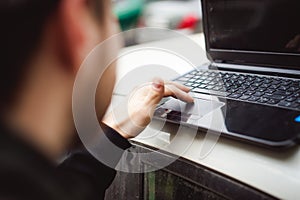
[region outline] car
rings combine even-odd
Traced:
[[[162,1],[148,2],[145,6],[141,17],[139,21],[138,27],[154,27],[162,29],[156,34],[151,33],[147,34],[147,30],[137,36],[137,43],[141,43],[169,38],[170,36],[168,29],[175,30],[185,34],[189,34],[198,32],[202,32],[202,25],[201,27],[202,15],[200,1],[196,0],[174,1],[169,0],[167,1]]]
[[[136,31],[125,32],[125,38],[127,46],[130,45],[169,38],[172,35],[169,30],[175,30],[185,34],[189,34],[198,32],[202,32],[202,16],[200,0],[129,0],[114,0],[114,10],[119,19],[123,31],[131,30],[135,28],[143,28],[152,27],[159,28],[159,31],[155,31],[155,35],[152,31],[147,31],[147,29]]]

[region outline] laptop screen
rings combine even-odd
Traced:
[[[279,60],[281,65],[285,65],[300,66],[300,0],[203,0],[205,8],[204,14],[205,22],[204,21],[206,36],[206,40],[209,52],[218,59],[227,60],[226,53],[238,53],[234,60],[240,60],[246,62],[251,60],[251,54],[255,54],[260,55],[257,62],[263,64],[271,64],[276,65]],[[284,59],[294,57],[296,60]],[[235,56],[230,56],[227,58],[231,59]],[[268,57],[264,61],[263,56]],[[252,63],[256,61],[253,57]],[[225,53],[222,58],[222,52]],[[219,52],[219,54],[214,53],[212,52]]]

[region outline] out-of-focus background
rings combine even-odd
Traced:
[[[113,0],[113,7],[115,15],[118,17],[122,31],[125,31],[125,40],[126,46],[134,45],[152,41],[161,40],[170,37],[170,32],[164,29],[177,30],[184,34],[190,34],[202,32],[202,12],[200,2],[200,0]],[[139,32],[132,31],[126,32],[126,31],[138,28],[143,28],[146,27],[150,27],[161,28],[162,31],[159,31],[159,34],[151,34],[146,31],[137,31]]]

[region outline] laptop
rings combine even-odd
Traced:
[[[206,43],[207,57],[211,60],[208,64],[177,78],[174,80],[191,88],[191,93],[195,98],[195,103],[187,104],[175,99],[164,100],[156,109],[154,116],[157,119],[219,133],[223,136],[271,148],[284,148],[294,146],[300,143],[300,16],[300,0],[202,0],[203,20],[203,25]]]

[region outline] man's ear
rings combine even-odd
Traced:
[[[95,36],[95,24],[92,18],[91,12],[88,6],[88,0],[62,0],[58,9],[57,18],[58,16],[58,30],[57,30],[60,40],[59,39],[58,44],[60,51],[61,59],[70,70],[77,72],[78,68],[85,57],[92,47],[91,42]]]

